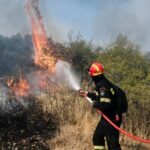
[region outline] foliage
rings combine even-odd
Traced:
[[[69,42],[66,48],[67,54],[66,59],[68,59],[68,58],[72,61],[72,65],[76,71],[77,72],[81,74],[83,75],[81,76],[87,75],[87,71],[89,67],[90,64],[94,61],[96,56],[95,55],[92,51],[93,49],[92,43],[88,42],[85,42],[80,35],[75,36],[77,37],[72,38],[72,36],[69,37]]]
[[[142,127],[144,126],[144,129],[148,136],[150,133],[149,125],[150,115],[149,117],[150,112],[149,108],[150,104],[149,102],[150,92],[150,59],[149,55],[146,55],[142,54],[138,46],[128,40],[127,37],[120,34],[115,41],[104,50],[100,47],[100,49],[95,47],[95,51],[92,51],[89,53],[87,53],[87,55],[91,55],[92,59],[92,61],[88,61],[90,57],[81,57],[88,60],[83,60],[89,65],[93,60],[96,61],[102,62],[105,68],[105,75],[114,83],[118,85],[123,88],[127,95],[129,106],[127,121],[128,121],[128,125],[127,130],[132,132],[135,131],[135,128]],[[78,43],[73,43],[71,42],[72,49],[74,50],[76,55],[80,57],[80,54],[86,55],[86,52],[83,50],[81,53],[82,47],[83,46]],[[133,122],[134,118],[137,118],[136,122],[137,121],[136,125],[132,125],[134,124]],[[76,62],[76,63],[83,59],[80,58],[74,61]],[[88,45],[89,49],[87,50],[94,50],[89,46]],[[83,70],[84,67],[79,67],[80,70]],[[80,49],[79,53],[75,52],[79,49]],[[82,72],[83,76],[85,75],[85,72]],[[93,54],[94,55],[89,54],[92,52]]]

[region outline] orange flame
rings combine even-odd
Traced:
[[[41,67],[44,68],[48,69],[51,72],[55,72],[55,65],[57,61],[57,60],[52,54],[51,55],[52,51],[49,46],[48,40],[46,32],[44,25],[42,21],[42,16],[41,18],[40,11],[38,9],[38,1],[28,0],[26,7],[27,9],[28,14],[30,19],[32,30],[32,39],[34,47],[35,53],[34,59],[36,64]],[[45,51],[49,51],[47,56]]]
[[[32,38],[34,49],[34,61],[36,65],[43,69],[49,70],[47,71],[53,73],[54,73],[56,69],[56,66],[57,58],[52,54],[53,52],[52,48],[51,50],[50,48],[47,35],[46,32],[38,6],[38,0],[28,0],[27,2],[26,9],[28,13],[31,25],[32,33]],[[16,78],[12,77],[13,78],[8,79],[7,84],[10,89],[11,93],[15,94],[15,96],[27,96],[31,87],[28,82],[25,78],[24,79],[22,73],[16,82]],[[44,89],[46,86],[47,82],[45,81],[46,77],[46,73],[43,80],[39,82],[39,88]]]
[[[29,82],[28,84],[27,80],[23,79],[23,77],[19,76],[21,77],[17,80],[19,81],[15,81],[15,78],[13,77],[7,80],[7,84],[10,89],[10,92],[14,94],[14,95],[19,97],[26,96],[27,96],[28,93],[30,89]]]

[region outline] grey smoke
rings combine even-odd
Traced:
[[[140,45],[143,51],[149,51],[150,43],[150,32],[149,28],[150,20],[150,0],[97,0],[99,3],[99,10],[94,22],[90,22],[93,27],[93,31],[92,31],[94,40],[101,43],[101,41],[105,43],[115,39],[118,34],[121,33],[128,36],[130,40]],[[8,36],[18,33],[25,34],[30,32],[30,26],[29,21],[26,15],[25,8],[24,10],[26,0],[0,0],[0,34]],[[47,33],[55,40],[59,41],[63,41],[67,39],[66,34],[71,30],[70,26],[67,24],[63,24],[53,16],[47,5],[48,0],[39,0],[41,14],[42,14]],[[83,1],[81,2],[90,3],[87,1]],[[81,29],[80,33],[83,34]],[[90,6],[94,8],[94,5]],[[95,2],[93,0],[92,4]],[[33,0],[36,1],[38,0]],[[90,9],[89,12],[90,14]],[[79,23],[80,25],[80,20]],[[75,30],[77,29],[72,29]]]
[[[124,34],[125,35],[132,41],[140,45],[143,51],[149,51],[150,45],[150,32],[149,28],[150,20],[150,1],[148,0],[112,0],[114,1],[106,0],[101,0],[100,3],[101,6],[98,14],[96,18],[95,17],[94,28],[94,37],[99,39],[103,39],[103,42],[109,41],[113,39],[120,33]]]
[[[17,34],[15,33],[20,33],[23,35],[30,33],[31,33],[31,27],[29,21],[29,19],[26,13],[25,7],[27,0],[0,0],[0,35],[7,36],[11,36]],[[60,42],[64,41],[64,37],[65,38],[63,33],[67,33],[68,30],[64,27],[59,25],[59,22],[53,18],[50,13],[47,13],[46,6],[47,0],[43,1],[41,0],[32,0],[35,7],[38,7],[34,4],[39,1],[40,5],[39,10],[36,11],[38,11],[40,10],[43,17],[43,20],[46,27],[46,30],[48,34],[48,36],[50,36],[55,40],[59,42],[60,40]],[[60,29],[65,28],[62,30]]]
[[[13,1],[7,0],[0,0],[0,34],[5,36],[9,36],[13,35],[17,33],[25,34],[29,32],[29,26],[27,20],[26,13],[25,15],[24,2],[26,0],[11,0]]]
[[[30,101],[25,101],[25,99],[21,97],[19,97],[16,99],[10,98],[9,95],[9,89],[4,86],[1,83],[0,86],[0,115],[3,115],[16,113],[20,113],[20,109],[21,111],[23,107],[24,109],[28,107],[30,103],[28,102]]]

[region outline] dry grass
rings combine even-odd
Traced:
[[[56,134],[54,138],[50,140],[47,140],[47,142],[52,149],[55,150],[78,150],[92,150],[92,137],[93,133],[98,121],[99,121],[99,117],[97,115],[92,109],[86,100],[78,96],[79,95],[75,92],[67,90],[65,89],[67,88],[60,88],[56,90],[58,91],[51,91],[51,94],[44,94],[40,95],[40,99],[42,100],[43,104],[43,108],[45,112],[50,112],[56,116],[58,116],[57,117],[59,121],[60,127]],[[138,148],[144,150],[144,146],[143,148],[139,143],[132,140],[122,135],[121,136],[121,142],[123,149],[124,150],[138,150]],[[129,121],[129,118],[126,123],[126,125],[125,129],[129,131],[129,132],[133,132],[133,129],[137,136],[141,137],[146,138],[148,134],[145,126],[143,126],[139,128],[134,129],[134,127],[133,127],[135,122]]]
[[[80,97],[77,92],[69,90],[67,88],[60,86],[60,87],[52,85],[46,88],[44,92],[42,91],[37,94],[31,96],[27,98],[28,101],[32,101],[37,102],[33,106],[24,112],[26,117],[20,116],[25,122],[26,127],[23,128],[26,133],[32,133],[30,134],[26,134],[26,136],[19,132],[17,131],[22,131],[20,124],[19,120],[14,120],[14,118],[8,120],[13,122],[10,125],[9,130],[4,127],[3,128],[9,132],[11,136],[17,137],[17,141],[12,141],[11,139],[11,144],[17,143],[19,147],[28,147],[30,148],[37,143],[36,147],[40,147],[39,142],[45,142],[41,146],[45,145],[46,148],[42,150],[47,150],[47,146],[51,150],[93,150],[92,140],[92,136],[96,126],[100,118],[97,114],[91,107],[89,103],[83,98]],[[147,118],[144,118],[145,121],[141,122],[142,118],[138,116],[138,112],[131,111],[133,112],[127,116],[126,124],[121,126],[130,133],[134,133],[136,135],[145,139],[147,139],[149,134],[149,130],[145,122]],[[121,140],[122,150],[146,150],[150,149],[149,145],[140,143],[130,139],[123,135],[121,135],[120,142]],[[0,149],[4,149],[3,146],[7,147],[8,150],[8,145],[5,145],[10,141],[7,136],[7,134],[4,135],[7,137],[2,139],[0,145]],[[25,136],[26,141],[23,146],[22,140],[24,136]],[[14,133],[11,133],[12,130],[11,125],[13,124],[14,128],[13,129]],[[40,135],[41,139],[39,141],[38,139]],[[35,135],[38,130],[38,135]],[[12,146],[9,148],[13,150]],[[0,131],[3,133],[3,129]],[[134,119],[136,115],[136,120]]]
[[[73,125],[67,124],[60,127],[60,132],[58,132],[56,136],[53,140],[49,141],[49,144],[52,145],[53,145],[53,149],[58,150],[62,149],[65,150],[69,149],[74,150],[80,149],[84,150],[88,149],[92,149],[91,140],[92,137],[91,137],[93,129],[92,126],[94,124],[87,119],[92,119],[90,115],[89,114],[85,114],[85,118],[81,120],[79,120],[77,124]],[[88,124],[86,123],[91,122]]]
[[[44,94],[40,95],[40,99],[42,100],[43,104],[43,108],[45,112],[50,112],[59,118],[60,129],[57,132],[55,136],[52,140],[48,140],[47,142],[50,146],[53,149],[58,150],[62,149],[63,150],[67,150],[71,149],[73,150],[82,149],[80,150],[92,149],[92,135],[96,125],[99,119],[96,119],[97,115],[93,114],[93,111],[90,106],[83,98],[79,97],[77,93],[72,91],[65,90],[64,88],[63,92],[61,87],[60,92],[57,88],[58,92],[53,93],[49,98],[47,94]]]

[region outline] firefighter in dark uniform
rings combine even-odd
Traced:
[[[86,93],[88,95],[87,96],[91,98],[93,102],[93,107],[100,110],[101,111],[112,121],[118,126],[120,126],[122,121],[122,115],[117,112],[115,104],[115,89],[113,88],[113,84],[107,79],[106,78],[103,73],[104,73],[104,68],[102,64],[96,62],[92,64],[89,69],[89,73],[92,78],[92,79],[95,84],[95,91]],[[121,150],[119,142],[119,131],[118,131],[113,127],[102,117],[101,117],[100,121],[97,126],[94,133],[93,138],[93,140],[94,150],[105,150],[105,137],[106,139],[107,145],[109,150]],[[80,94],[85,94],[81,89]]]

